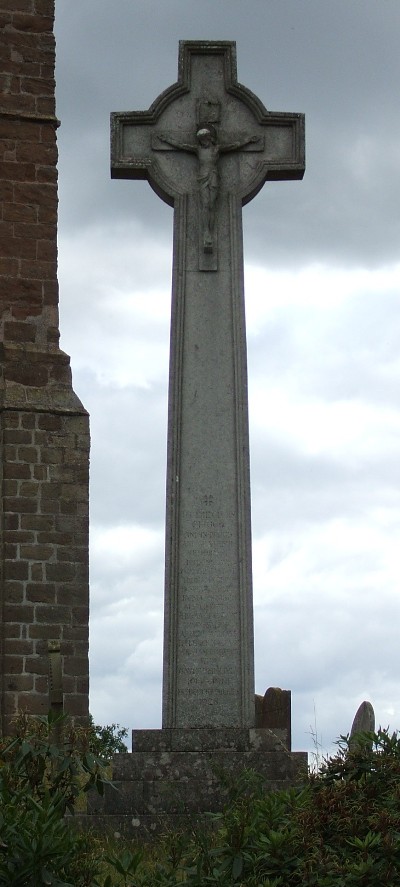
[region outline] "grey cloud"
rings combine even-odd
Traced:
[[[165,483],[167,406],[165,388],[149,390],[130,387],[119,388],[102,386],[89,376],[82,377],[77,373],[75,377],[75,385],[91,414],[92,449],[91,454],[91,474],[93,481],[91,512],[92,520],[97,524],[139,523],[151,527],[163,526],[165,510]]]
[[[178,38],[238,39],[239,78],[257,92],[271,110],[305,111],[307,118],[307,172],[303,184],[270,183],[247,212],[249,258],[256,255],[273,266],[282,261],[298,265],[318,254],[323,261],[375,264],[381,260],[390,260],[398,251],[400,224],[398,216],[398,161],[400,138],[396,92],[392,86],[399,82],[400,64],[397,43],[398,8],[393,3],[347,2],[336,0],[335,4],[313,0],[284,0],[279,4],[253,3],[250,15],[243,2],[152,4],[120,3],[118,17],[108,4],[96,4],[96,16],[91,2],[80,4],[79,17],[65,1],[59,3],[58,20],[59,35],[58,74],[59,113],[64,122],[60,133],[61,213],[66,225],[85,225],[98,213],[122,219],[136,214],[161,237],[166,237],[167,207],[156,211],[142,184],[109,181],[108,124],[110,110],[146,109],[161,90],[176,80]],[[370,164],[368,178],[359,180],[359,139],[370,140]],[[75,175],[81,181],[74,203],[62,181]],[[152,26],[152,9],[158,20],[157,33]]]
[[[327,278],[338,269],[378,270],[377,289],[363,291],[322,313],[309,304],[300,286],[289,307],[272,308],[249,339],[253,519],[255,563],[257,690],[276,684],[293,688],[294,747],[311,747],[315,704],[317,727],[327,745],[348,728],[362,698],[372,698],[378,721],[399,726],[397,599],[394,577],[400,515],[398,497],[398,291],[382,281],[385,268],[398,261],[400,236],[399,195],[400,121],[398,111],[400,5],[397,0],[273,0],[201,0],[136,0],[79,0],[57,0],[58,96],[60,163],[60,266],[62,334],[65,349],[73,355],[74,386],[92,415],[92,536],[134,524],[154,535],[154,544],[131,556],[121,556],[112,544],[103,557],[92,555],[91,704],[97,722],[117,721],[128,726],[160,726],[161,630],[166,429],[167,331],[165,316],[155,322],[132,312],[128,318],[114,308],[107,292],[150,299],[149,290],[163,287],[169,300],[170,270],[164,255],[172,246],[172,213],[144,183],[109,180],[109,112],[146,108],[162,90],[176,80],[178,39],[237,39],[239,80],[258,94],[270,110],[305,111],[307,122],[307,170],[303,182],[270,182],[244,212],[246,258],[249,263],[285,272],[320,264]],[[313,421],[322,423],[342,401],[368,412],[367,433],[334,448],[326,439],[311,454],[300,435],[310,401],[314,403]],[[296,409],[292,427],[269,408],[272,388]],[[126,379],[116,382],[115,359],[119,345],[131,367]],[[152,373],[144,356],[147,341],[150,357],[161,354]],[[267,303],[271,293],[258,293]]]

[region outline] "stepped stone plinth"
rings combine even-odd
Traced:
[[[227,801],[230,783],[246,770],[252,770],[260,774],[267,791],[288,788],[301,781],[307,769],[307,756],[304,752],[290,753],[276,734],[265,728],[220,728],[174,729],[133,731],[133,753],[115,755],[112,775],[113,785],[106,786],[104,797],[92,796],[89,801],[90,820],[96,828],[140,839],[166,831],[187,826],[190,821],[200,822],[208,812],[219,812]]]

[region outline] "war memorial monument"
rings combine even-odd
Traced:
[[[167,473],[163,713],[161,730],[133,730],[132,754],[115,758],[114,777],[120,793],[107,792],[105,802],[94,805],[117,830],[154,829],[188,815],[216,808],[222,802],[216,773],[221,767],[232,774],[249,767],[262,772],[269,786],[289,785],[305,762],[304,753],[290,753],[290,693],[270,690],[255,716],[248,410],[242,231],[242,206],[253,198],[267,180],[302,178],[304,171],[304,115],[268,112],[257,97],[237,81],[235,43],[184,41],[180,43],[178,81],[158,97],[148,111],[111,114],[111,173],[114,178],[147,179],[159,196],[174,208],[174,225]]]

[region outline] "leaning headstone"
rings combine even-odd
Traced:
[[[270,687],[266,692],[263,699],[261,727],[272,730],[281,740],[287,749],[291,750],[291,691],[275,687]]]
[[[363,701],[356,712],[351,728],[349,742],[349,748],[354,748],[357,743],[357,735],[365,733],[374,733],[375,729],[375,715],[373,707],[371,703],[367,701]]]

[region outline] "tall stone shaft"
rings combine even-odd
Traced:
[[[0,108],[1,162],[0,351],[0,512],[1,534],[0,561],[0,728],[4,734],[13,730],[13,720],[19,711],[45,715],[54,700],[76,719],[84,720],[88,713],[88,482],[89,430],[87,413],[73,391],[68,356],[59,349],[57,262],[57,159],[54,69],[55,57],[54,24],[54,0],[7,0],[1,3],[0,22],[2,33],[2,94]],[[61,656],[61,686],[51,687],[49,649]]]
[[[184,238],[180,230],[186,216],[196,218],[193,195],[185,200],[175,224],[169,410],[166,543],[164,703],[164,726],[251,726],[254,718],[254,675],[248,417],[241,217],[234,195],[221,195],[219,204],[218,249],[218,269],[205,273],[198,269],[196,237]]]
[[[268,112],[253,94],[237,82],[235,46],[232,42],[181,42],[178,82],[161,94],[148,111],[112,114],[112,176],[123,178],[147,178],[158,194],[175,208],[167,475],[163,727],[250,727],[254,725],[254,675],[248,417],[241,207],[260,190],[266,179],[301,178],[304,171],[304,115]]]

